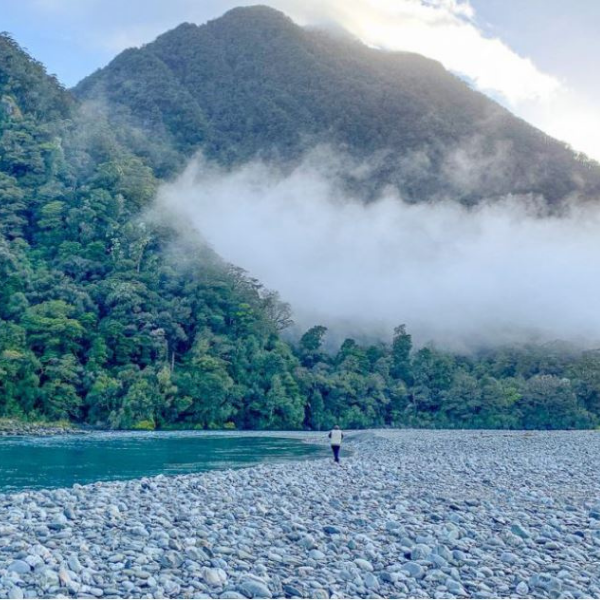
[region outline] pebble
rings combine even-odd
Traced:
[[[529,592],[529,588],[527,584],[523,581],[521,581],[516,587],[516,592],[521,596],[526,596]]]
[[[368,589],[375,590],[375,591],[379,589],[380,585],[379,580],[375,575],[371,573],[367,573],[364,578],[364,581],[365,585]]]
[[[263,583],[257,581],[251,580],[247,580],[238,585],[238,590],[248,598],[265,598],[269,599],[272,598],[272,594],[268,587]]]
[[[358,558],[354,560],[354,564],[360,569],[365,571],[369,571],[369,572],[373,571],[373,565],[367,560],[360,558]]]
[[[7,570],[15,573],[24,574],[28,573],[32,570],[29,564],[23,560],[16,560],[10,563]]]
[[[227,576],[226,572],[222,569],[218,568],[204,568],[203,579],[211,586],[220,586],[224,584],[227,580]]]
[[[422,566],[415,562],[408,562],[403,564],[401,568],[411,577],[418,579],[424,576],[424,570]]]
[[[573,598],[600,597],[600,495],[593,479],[600,468],[600,435],[592,432],[391,431],[351,433],[341,467],[328,460],[263,464],[248,469],[94,484],[59,490],[32,490],[0,495],[0,598],[67,597],[90,598],[270,598],[274,597],[333,598],[468,598]],[[322,434],[306,434],[307,439],[323,438]]]
[[[331,535],[338,534],[342,533],[341,532],[339,528],[334,526],[329,525],[324,527],[323,528],[324,533]]]

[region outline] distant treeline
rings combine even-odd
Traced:
[[[157,180],[151,168],[129,151],[124,130],[116,131],[99,114],[90,119],[65,90],[7,36],[0,36],[0,418],[64,420],[116,428],[328,428],[337,421],[342,427],[401,426],[534,428],[595,427],[600,415],[600,354],[568,351],[554,346],[507,349],[471,356],[456,356],[428,347],[415,350],[404,327],[397,328],[389,344],[362,345],[347,339],[336,354],[323,352],[324,327],[313,327],[292,345],[279,334],[290,322],[290,308],[241,270],[223,262],[207,248],[179,242],[170,231],[141,218],[155,193]]]

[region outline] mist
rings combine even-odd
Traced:
[[[153,210],[153,217],[178,229],[184,235],[199,236],[226,260],[243,268],[291,304],[299,331],[319,323],[328,327],[338,341],[347,336],[389,339],[395,326],[404,322],[418,345],[430,342],[452,350],[468,350],[502,344],[564,340],[588,346],[600,341],[600,261],[600,210],[594,206],[574,203],[565,215],[548,215],[542,198],[508,196],[468,208],[452,200],[415,204],[405,203],[395,190],[388,190],[368,205],[344,191],[343,179],[350,170],[353,177],[368,175],[369,167],[320,149],[288,173],[258,161],[230,171],[196,158],[176,181],[161,186]]]

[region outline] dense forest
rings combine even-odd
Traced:
[[[0,417],[70,421],[109,428],[328,428],[337,422],[343,427],[398,426],[532,428],[595,427],[600,418],[600,353],[579,351],[559,344],[496,349],[461,357],[432,347],[414,348],[408,330],[400,324],[386,343],[360,344],[348,338],[335,353],[324,351],[327,328],[316,325],[295,341],[281,335],[293,319],[290,307],[242,270],[224,262],[207,247],[178,239],[173,231],[143,218],[166,166],[155,161],[161,153],[176,160],[183,153],[181,140],[167,148],[164,137],[144,145],[149,134],[137,123],[115,127],[112,112],[79,102],[6,34],[0,36],[0,342]],[[190,133],[185,120],[168,126]],[[208,130],[214,115],[208,115],[205,129],[198,127],[194,136]],[[176,105],[180,98],[164,98]]]

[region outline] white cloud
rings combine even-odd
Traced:
[[[552,136],[567,142],[575,149],[584,153],[600,162],[600,110],[598,103],[594,103],[589,99],[573,90],[564,88],[550,100],[530,103],[524,102],[516,107],[516,112],[522,117]]]
[[[407,205],[391,193],[368,205],[345,197],[336,186],[336,177],[347,168],[339,158],[330,159],[319,153],[286,177],[259,163],[228,173],[202,163],[193,163],[177,181],[163,186],[156,201],[157,219],[183,229],[195,228],[225,259],[243,267],[292,303],[297,321],[303,328],[320,323],[332,328],[339,336],[363,334],[389,336],[394,326],[404,322],[421,344],[432,339],[441,345],[458,348],[519,341],[563,339],[596,342],[600,339],[600,320],[595,301],[600,295],[597,256],[600,251],[600,211],[595,207],[576,208],[566,218],[539,217],[531,198],[512,198],[468,209],[455,202]]]
[[[304,22],[332,21],[340,24],[369,45],[389,49],[415,52],[439,61],[448,69],[468,79],[474,87],[500,101],[516,114],[553,136],[564,141],[593,158],[600,161],[600,110],[598,103],[571,89],[557,77],[538,68],[530,58],[521,56],[500,39],[486,36],[477,23],[475,10],[467,0],[326,0],[271,0],[272,4]]]
[[[446,68],[466,76],[481,90],[502,96],[510,103],[551,96],[561,85],[557,78],[542,72],[528,58],[520,56],[499,39],[486,37],[474,22],[475,11],[468,1],[446,0],[354,0],[350,2],[343,0],[329,0],[325,2],[314,0],[303,0],[301,4],[291,0],[274,0],[274,3],[295,12],[305,20],[314,20],[325,14],[327,18],[338,22],[369,45],[395,50],[405,50],[419,53],[442,62]]]

